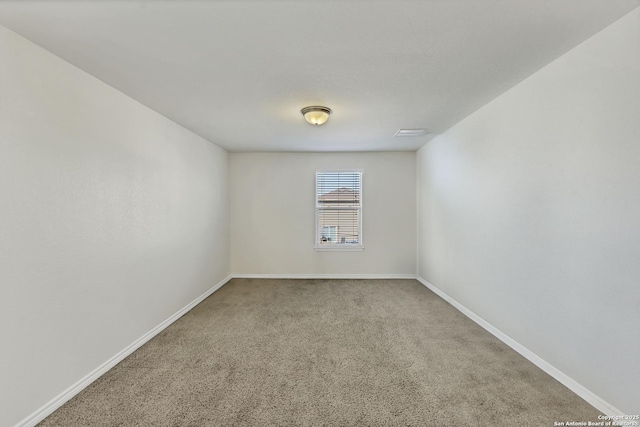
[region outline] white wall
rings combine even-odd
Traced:
[[[231,271],[237,274],[415,274],[416,256],[415,152],[399,153],[230,153],[231,259]],[[363,169],[363,241],[365,248],[363,252],[318,252],[314,251],[315,215],[315,171],[322,169]]]
[[[19,422],[228,275],[228,156],[226,152],[4,28],[0,29],[0,425],[9,426]]]
[[[636,10],[521,83],[422,148],[418,154],[418,273],[423,277],[621,411],[640,414],[640,169],[640,10]]]

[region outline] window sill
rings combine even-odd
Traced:
[[[315,251],[326,251],[345,252],[364,251],[364,246],[340,245],[325,245],[323,246],[315,246]]]

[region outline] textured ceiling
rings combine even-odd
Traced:
[[[488,102],[639,5],[639,0],[539,0],[311,1],[307,0],[213,1],[28,1],[0,1],[0,23],[194,132],[230,151],[375,151],[414,150]],[[303,121],[300,108],[317,104],[331,107],[334,112],[326,126],[314,127]],[[433,135],[413,138],[393,138],[399,128],[429,128]]]

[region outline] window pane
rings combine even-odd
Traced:
[[[316,239],[318,245],[333,245],[337,244],[350,245],[360,245],[361,238],[360,234],[361,224],[361,172],[318,172],[316,177],[317,181],[316,195],[317,217],[317,234]]]

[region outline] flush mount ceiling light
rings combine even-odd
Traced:
[[[329,116],[332,112],[332,110],[326,107],[320,106],[310,106],[302,109],[301,112],[308,123],[314,125],[322,125],[328,120]]]

